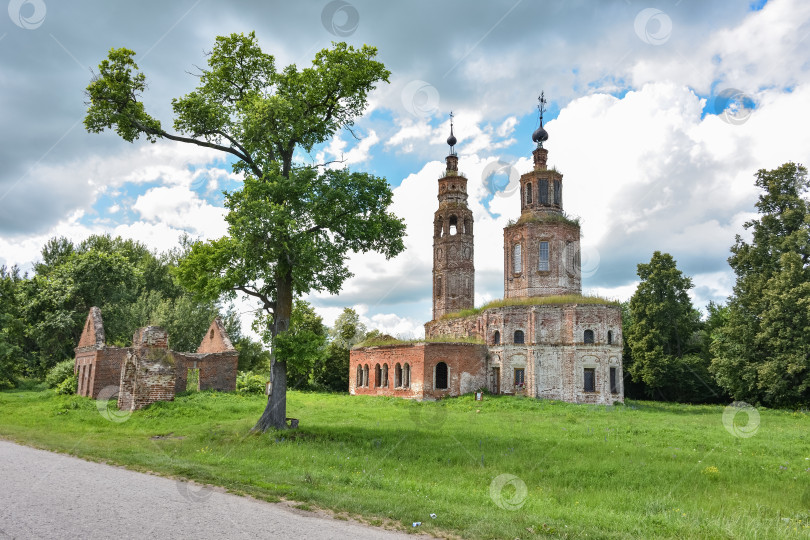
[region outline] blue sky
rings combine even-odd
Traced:
[[[476,298],[479,303],[502,296],[502,227],[520,212],[513,179],[530,169],[531,133],[537,125],[537,94],[546,91],[549,162],[564,173],[566,211],[582,218],[584,291],[627,300],[636,286],[636,264],[648,261],[655,249],[672,253],[683,271],[693,277],[695,306],[726,299],[734,282],[726,261],[736,234],[745,234],[742,224],[754,216],[754,172],[790,161],[808,163],[810,112],[810,60],[805,40],[810,34],[810,8],[799,0],[741,1],[505,1],[383,3],[368,1],[230,3],[226,5],[200,0],[132,4],[79,1],[68,5],[46,0],[13,1],[8,17],[0,16],[0,103],[3,107],[0,158],[0,263],[31,268],[45,240],[62,234],[76,240],[101,231],[135,238],[160,251],[174,247],[181,234],[210,239],[226,233],[222,190],[239,189],[240,179],[221,155],[168,142],[128,144],[111,133],[92,135],[83,130],[84,90],[92,70],[111,47],[132,47],[149,83],[144,104],[167,125],[171,124],[170,100],[194,89],[193,66],[203,65],[216,35],[255,30],[264,50],[276,56],[278,66],[307,64],[316,51],[336,40],[375,45],[393,76],[370,96],[368,113],[355,125],[361,141],[344,132],[300,160],[310,163],[343,158],[349,167],[386,177],[395,191],[394,211],[407,221],[407,252],[389,262],[373,254],[351,257],[350,267],[356,275],[336,297],[313,294],[308,297],[329,324],[345,305],[360,310],[368,326],[405,336],[417,336],[430,314],[431,224],[436,205],[436,182],[444,167],[449,110],[454,110],[460,168],[469,178],[470,205],[476,215]],[[239,303],[249,322],[250,302]]]

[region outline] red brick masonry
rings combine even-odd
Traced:
[[[176,392],[186,390],[188,370],[199,369],[199,390],[211,389],[225,391],[235,391],[238,360],[238,354],[227,335],[222,321],[217,318],[211,323],[196,353],[184,353],[171,351],[168,347],[169,336],[163,329],[153,326],[139,329],[133,337],[133,346],[125,348],[106,347],[103,324],[99,308],[92,307],[88,316],[83,333],[75,350],[75,363],[74,372],[79,375],[78,394],[96,399],[106,389],[102,397],[109,398],[119,395],[119,408],[127,410],[139,409],[155,401],[173,400]]]

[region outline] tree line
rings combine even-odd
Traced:
[[[242,334],[239,316],[231,305],[203,299],[184,288],[175,277],[178,261],[188,253],[189,242],[184,238],[178,247],[166,253],[156,253],[137,241],[104,235],[93,235],[76,244],[63,237],[51,238],[41,250],[41,260],[35,264],[32,275],[24,274],[16,267],[0,267],[0,389],[12,388],[23,378],[43,380],[59,362],[72,359],[90,307],[97,306],[101,309],[107,345],[129,347],[135,329],[149,325],[161,326],[168,330],[171,349],[195,352],[212,319],[219,316],[239,353],[239,371],[270,374],[270,355],[261,342]],[[311,305],[299,298],[293,306],[289,336],[284,353],[290,364],[290,379],[292,388],[348,391],[349,349],[367,336],[367,329],[353,309],[347,307],[329,329]],[[262,339],[270,342],[267,326],[260,321],[256,326]]]
[[[731,399],[775,407],[804,407],[810,404],[810,207],[806,195],[809,187],[806,168],[792,162],[773,170],[758,170],[754,182],[762,191],[756,204],[759,216],[743,225],[750,233],[750,241],[737,234],[728,262],[736,277],[733,293],[725,305],[710,303],[703,321],[689,298],[688,291],[693,288],[692,280],[680,271],[671,255],[655,251],[649,263],[638,264],[639,286],[630,301],[623,304],[625,390],[627,396],[686,402],[719,402]]]

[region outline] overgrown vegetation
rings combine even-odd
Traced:
[[[71,359],[66,359],[53,366],[48,372],[45,378],[45,381],[50,388],[55,388],[68,378],[74,375],[75,360]]]
[[[359,516],[373,524],[388,522],[413,532],[412,522],[421,522],[418,533],[469,538],[806,538],[810,507],[810,452],[805,442],[810,425],[808,413],[760,409],[759,429],[749,438],[736,437],[723,426],[724,406],[697,406],[631,401],[625,406],[589,406],[511,397],[488,397],[477,403],[472,396],[434,402],[291,391],[288,398],[302,424],[300,430],[249,435],[249,430],[266,403],[265,396],[196,392],[178,397],[176,401],[156,403],[118,424],[104,419],[92,399],[57,395],[48,390],[0,392],[0,436],[27,444],[127,466],[133,469],[193,479],[268,500],[291,499],[313,507],[329,508],[344,517]],[[746,415],[740,412],[728,426],[746,422]]]
[[[50,239],[41,250],[41,260],[35,264],[33,276],[21,275],[18,269],[0,267],[0,387],[10,387],[21,377],[43,378],[54,365],[72,358],[90,308],[95,305],[101,308],[106,342],[114,346],[129,346],[135,329],[151,324],[164,327],[169,333],[171,348],[181,351],[195,351],[210,323],[216,316],[223,316],[227,329],[247,368],[261,359],[261,354],[241,332],[238,317],[213,301],[203,301],[193,296],[177,282],[173,275],[177,259],[186,251],[185,243],[166,253],[151,252],[143,243],[108,235],[93,235],[76,244],[63,237]]]
[[[427,338],[400,339],[389,335],[377,335],[369,338],[357,345],[363,347],[385,346],[392,345],[410,345],[422,343],[462,343],[485,344],[482,339],[474,337],[445,335]]]
[[[491,301],[477,308],[468,309],[442,316],[440,320],[462,318],[479,314],[487,309],[513,306],[534,305],[584,304],[588,304],[621,305],[618,301],[605,298],[595,295],[555,295],[557,296],[538,297],[516,298],[499,299]]]
[[[247,371],[245,372],[239,372],[236,379],[236,391],[241,394],[254,394],[259,395],[264,394],[268,379],[266,376],[259,374],[255,374],[251,371]]]
[[[511,227],[515,225],[521,225],[527,223],[563,223],[580,228],[580,217],[573,217],[564,212],[545,212],[547,213],[539,214],[529,213],[522,215],[518,220],[510,219],[507,223],[506,227]]]

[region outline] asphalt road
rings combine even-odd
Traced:
[[[415,539],[414,535],[397,533],[294,509],[284,504],[273,504],[225,493],[195,484],[141,473],[23,446],[0,440],[0,538],[80,538],[84,539],[135,538],[296,538],[319,539],[347,538],[358,539]]]

